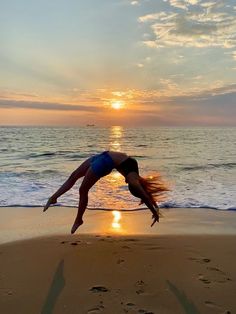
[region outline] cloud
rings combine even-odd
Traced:
[[[139,1],[134,0],[130,2],[132,6],[133,5],[139,5]]]
[[[109,124],[118,123],[130,125],[136,125],[140,124],[155,125],[234,125],[236,117],[236,108],[235,104],[236,94],[236,84],[224,85],[220,81],[218,87],[203,91],[198,90],[189,92],[185,91],[181,94],[173,80],[164,78],[160,80],[160,89],[156,90],[141,90],[137,89],[117,90],[104,90],[100,92],[111,95],[117,99],[127,100],[127,110],[122,111],[119,115],[114,115],[114,112],[105,106],[98,107],[94,106],[79,105],[75,105],[63,103],[18,100],[0,99],[0,108],[19,109],[26,109],[45,110],[67,112],[80,112],[84,120],[91,116],[97,121],[102,121]],[[198,75],[195,79],[201,79]],[[72,117],[76,114],[71,114]]]
[[[236,51],[233,51],[232,54],[233,59],[236,60]]]
[[[183,9],[187,9],[188,6],[188,2],[187,1],[179,0],[169,0],[170,5],[174,7]]]
[[[13,109],[11,108],[20,109],[29,109],[46,110],[67,111],[71,111],[92,112],[98,112],[103,110],[103,108],[102,107],[83,105],[78,105],[64,104],[45,102],[26,101],[20,100],[12,100],[0,99],[0,108],[4,108]]]
[[[129,95],[130,102],[134,105],[139,105],[143,108],[149,108],[150,112],[152,112],[156,106],[157,111],[161,106],[171,106],[172,110],[180,108],[183,105],[188,105],[190,109],[193,106],[205,106],[206,104],[217,105],[221,105],[224,107],[230,106],[236,110],[235,102],[236,96],[236,84],[223,85],[223,82],[214,82],[215,87],[204,90],[200,90],[196,88],[189,91],[179,90],[177,84],[173,80],[169,79],[160,79],[160,88],[157,90],[128,90],[123,94]],[[201,76],[196,76],[193,80],[197,80],[201,79]]]
[[[180,47],[196,47],[200,48],[207,47],[236,48],[236,21],[235,12],[232,6],[228,5],[223,5],[223,1],[202,3],[198,1],[170,0],[168,2],[171,7],[175,8],[174,12],[170,11],[154,13],[149,14],[139,17],[139,23],[149,23],[149,29],[154,37],[154,39],[152,40],[143,41],[144,44],[152,48],[157,48],[173,46]]]
[[[20,92],[10,91],[1,91],[0,94],[0,99],[8,99],[8,101],[10,97],[12,100],[15,96],[15,98],[20,98],[22,100],[31,100],[32,98],[35,99],[39,97],[39,95],[35,93]]]

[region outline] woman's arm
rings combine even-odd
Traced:
[[[144,197],[143,201],[150,210],[152,213],[152,218],[154,219],[151,225],[151,227],[157,222],[159,222],[159,210],[158,212],[159,207],[158,206],[154,207],[152,202],[149,198],[149,197],[145,198]]]

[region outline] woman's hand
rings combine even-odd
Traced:
[[[50,205],[56,204],[57,203],[57,199],[53,197],[50,197],[47,202],[45,206],[44,207],[43,213],[44,212],[50,207]]]
[[[152,215],[152,219],[154,219],[151,225],[151,227],[157,222],[159,222],[159,216],[157,212],[156,213]]]

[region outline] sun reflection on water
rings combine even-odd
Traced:
[[[121,149],[121,142],[123,135],[123,127],[119,126],[112,126],[111,128],[110,141],[111,139],[110,146],[111,150],[116,151],[120,151]]]

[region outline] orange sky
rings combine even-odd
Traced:
[[[55,2],[22,0],[2,4],[0,14],[0,36],[1,40],[0,65],[0,125],[79,125],[94,124],[103,126],[116,125],[136,126],[143,125],[169,126],[202,125],[235,125],[236,117],[236,41],[234,37],[236,30],[236,7],[233,1],[217,1],[205,2],[197,0],[159,1],[154,0],[146,1],[114,1],[100,0],[96,2],[77,0]],[[123,108],[115,109],[114,103],[121,103]]]

